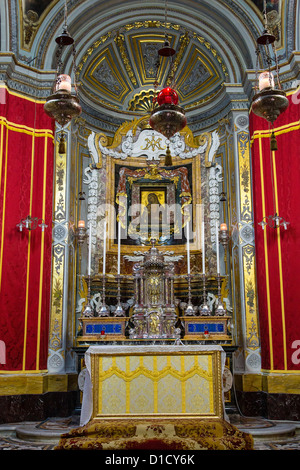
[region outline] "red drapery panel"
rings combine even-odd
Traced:
[[[252,165],[255,232],[259,313],[261,334],[262,368],[271,371],[295,371],[300,369],[300,326],[299,303],[300,272],[299,268],[300,254],[300,121],[299,92],[288,96],[289,102],[289,107],[274,123],[275,133],[278,145],[278,151],[270,151],[270,127],[267,121],[250,112],[250,129],[252,144]],[[278,229],[267,227],[263,230],[259,224],[263,218],[276,213],[289,223],[286,230],[282,226]]]
[[[6,364],[0,364],[0,371],[38,371],[47,369],[49,309],[50,305],[52,220],[54,136],[54,125],[52,120],[45,114],[42,103],[23,97],[2,88],[0,98],[0,340],[5,341],[6,353]],[[28,216],[43,218],[48,226],[43,233],[40,227],[31,231],[23,229],[22,233],[15,225]]]

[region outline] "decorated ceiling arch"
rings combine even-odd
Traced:
[[[95,117],[98,112],[102,119],[114,117],[118,125],[129,118],[140,116],[149,110],[152,102],[154,82],[157,76],[158,87],[164,86],[170,78],[170,61],[165,59],[156,67],[158,49],[163,45],[166,35],[177,53],[173,66],[180,103],[192,115],[198,112],[198,108],[209,108],[212,104],[224,101],[223,83],[240,83],[244,68],[253,66],[253,52],[255,48],[255,39],[261,23],[259,16],[254,10],[240,7],[236,1],[223,2],[213,5],[206,0],[200,3],[193,0],[168,2],[168,19],[165,18],[165,3],[156,1],[138,3],[134,0],[124,2],[116,1],[110,4],[97,0],[67,0],[68,28],[76,43],[77,81],[84,112]],[[55,70],[56,50],[55,38],[61,31],[64,19],[64,8],[65,4],[64,0],[43,1],[36,5],[35,0],[20,0],[21,32],[20,51],[25,60],[33,58],[35,66],[40,69]],[[67,74],[72,68],[72,54],[66,50],[63,58]],[[240,14],[240,26],[236,20],[236,8]]]
[[[236,0],[219,0],[215,2],[190,0],[168,0],[168,16],[165,22],[165,2],[154,0],[140,3],[135,0],[107,2],[96,0],[67,0],[68,20],[68,30],[75,40],[76,47],[77,77],[84,119],[113,135],[122,122],[147,114],[152,106],[154,82],[157,74],[159,88],[164,86],[170,77],[170,62],[164,59],[156,70],[157,49],[163,44],[166,35],[177,52],[174,65],[176,84],[180,103],[184,108],[193,131],[199,132],[226,115],[230,100],[223,85],[241,85],[249,101],[252,87],[246,75],[255,69],[255,57],[256,39],[263,30],[262,2],[257,0],[247,0],[243,2]],[[55,37],[61,33],[64,20],[65,0],[12,0],[2,7],[4,17],[8,8],[12,22],[6,26],[6,40],[18,60],[44,73],[55,70],[56,54]],[[286,61],[295,47],[296,0],[269,0],[267,4],[269,18],[277,38],[277,44],[281,61]],[[72,55],[70,51],[64,51],[63,59],[67,74],[72,68]],[[40,94],[48,95],[49,79],[46,84],[41,86]],[[19,36],[19,41],[11,42],[14,35]]]

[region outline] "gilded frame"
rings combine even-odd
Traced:
[[[106,200],[108,227],[107,254],[116,254],[118,250],[118,246],[116,242],[116,229],[114,208],[116,200],[115,179],[115,166],[120,165],[130,167],[145,169],[146,164],[144,158],[139,159],[128,157],[126,161],[108,156],[106,158],[106,172],[111,176],[107,187]],[[192,202],[192,212],[193,230],[195,234],[194,240],[190,244],[190,248],[191,252],[201,250],[201,173],[201,168],[200,153],[193,158],[183,160],[179,157],[172,157],[172,161],[173,167],[178,166],[192,165]],[[147,251],[150,246],[136,245],[122,245],[122,255],[131,254],[138,249],[140,251]],[[171,249],[175,254],[186,252],[186,243],[174,245],[161,245],[160,249],[164,251]]]

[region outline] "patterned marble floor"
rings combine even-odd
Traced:
[[[78,421],[71,418],[50,418],[42,422],[26,422],[0,425],[0,450],[28,450],[32,451],[53,450],[58,441],[61,434],[69,431],[70,429],[78,427]],[[231,423],[243,431],[252,434],[254,441],[254,450],[272,450],[300,450],[300,422],[282,421],[271,421],[259,418],[242,417],[235,415],[230,417]]]

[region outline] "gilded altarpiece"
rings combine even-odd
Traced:
[[[84,171],[87,177],[83,182],[90,184],[94,175],[98,172],[97,188],[98,192],[97,229],[97,241],[102,243],[104,211],[108,217],[108,227],[109,231],[107,253],[112,255],[112,264],[108,261],[107,266],[114,274],[115,256],[117,252],[116,233],[116,217],[120,211],[120,215],[123,228],[125,223],[122,213],[127,213],[129,203],[143,203],[151,192],[157,200],[163,207],[167,201],[168,206],[179,203],[182,215],[189,204],[193,218],[192,225],[193,232],[197,235],[190,246],[192,258],[195,250],[201,251],[201,218],[205,216],[207,227],[206,235],[207,250],[213,250],[215,224],[211,224],[211,219],[220,217],[215,211],[213,217],[209,212],[209,207],[202,202],[207,199],[209,191],[208,184],[213,185],[207,179],[208,171],[212,165],[213,157],[218,145],[218,139],[216,133],[206,133],[195,138],[187,127],[171,144],[172,156],[172,167],[164,167],[164,160],[166,149],[166,145],[162,136],[157,136],[155,132],[143,128],[145,119],[124,123],[116,134],[110,146],[108,136],[101,134],[90,135],[90,144],[91,166]],[[168,248],[180,253],[186,257],[186,244],[184,238],[178,236],[178,241],[168,240]],[[147,136],[145,140],[148,146],[141,149],[139,154],[134,154],[132,143],[138,139],[142,131],[148,131],[151,135]],[[122,254],[132,254],[137,248],[147,250],[138,242],[132,242],[128,240],[123,243]],[[88,215],[91,210],[93,203],[92,198],[88,204]],[[98,256],[100,271],[101,269],[101,248]],[[213,272],[214,257],[209,261]],[[198,271],[201,272],[201,267],[198,262]],[[161,242],[162,250],[165,245]],[[202,172],[205,176],[202,181]],[[184,219],[181,226],[185,225]]]
[[[141,248],[150,244],[151,238],[156,238],[162,247],[168,247],[186,256],[186,238],[184,230],[188,216],[185,216],[185,208],[192,204],[192,214],[198,212],[198,218],[193,216],[192,221],[193,232],[199,234],[201,215],[201,196],[200,191],[193,191],[197,181],[201,181],[200,166],[200,154],[192,160],[187,160],[184,165],[173,162],[172,168],[164,168],[151,161],[145,168],[145,163],[141,162],[136,165],[136,160],[129,158],[126,162],[126,166],[119,161],[110,159],[107,162],[107,171],[112,177],[112,183],[109,189],[113,192],[107,195],[108,207],[113,207],[112,201],[116,201],[114,207],[123,228],[126,232],[126,238],[122,240],[122,252],[129,254],[133,252],[132,246]],[[114,254],[117,249],[117,240],[116,233],[111,233],[109,245],[109,251]],[[191,246],[192,250],[199,250],[199,236],[194,236]],[[113,227],[113,214],[110,213],[109,226]],[[138,209],[141,205],[142,210],[135,213],[130,209],[134,207]],[[148,215],[152,217],[151,231],[148,221]],[[157,209],[157,218],[153,210],[151,214],[151,206]]]
[[[185,206],[191,205],[192,224],[194,235],[190,245],[191,273],[196,276],[192,283],[193,304],[197,307],[203,293],[200,275],[202,271],[201,234],[200,222],[203,216],[205,221],[206,271],[209,282],[208,297],[211,307],[217,296],[215,238],[214,226],[216,220],[227,220],[232,235],[228,249],[232,256],[227,256],[225,249],[221,262],[223,277],[221,293],[232,318],[230,327],[232,336],[228,343],[240,344],[240,354],[245,354],[246,363],[252,364],[251,370],[255,370],[259,361],[259,343],[258,320],[256,307],[255,260],[252,220],[250,146],[246,116],[237,114],[234,125],[220,123],[221,146],[217,135],[206,134],[194,139],[188,127],[180,136],[185,145],[185,153],[180,152],[175,142],[172,152],[172,168],[164,167],[164,147],[160,141],[161,153],[158,160],[148,155],[133,156],[125,151],[124,143],[129,136],[136,140],[140,122],[125,123],[112,140],[102,134],[86,133],[85,139],[88,143],[88,151],[84,160],[89,162],[88,166],[77,169],[76,189],[86,192],[86,214],[81,213],[80,217],[86,216],[87,222],[92,224],[92,270],[94,278],[92,293],[94,306],[99,305],[101,294],[103,234],[103,218],[107,215],[109,235],[107,241],[106,275],[112,289],[113,296],[116,297],[117,252],[118,248],[116,227],[117,215],[121,215],[120,220],[123,225],[128,225],[128,219],[122,219],[122,210],[127,207],[129,199],[136,197],[138,202],[154,193],[162,205],[179,201],[183,216]],[[67,217],[65,211],[66,155],[56,154],[56,182],[54,222],[52,311],[50,322],[50,347],[49,364],[57,362],[53,370],[59,370],[58,364],[64,361],[63,316],[63,298],[66,243],[65,232]],[[176,258],[175,271],[179,277],[177,281],[177,312],[184,314],[182,306],[187,300],[187,286],[186,282],[187,262],[186,238],[173,243],[159,243],[159,249],[171,254]],[[139,243],[122,242],[121,273],[126,278],[123,284],[124,303],[130,313],[132,293],[132,270],[136,252],[146,252],[149,248],[149,239]],[[79,264],[70,276],[77,278],[76,312],[80,315],[87,301],[86,264]],[[219,192],[223,188],[228,194],[227,208],[220,212],[220,204],[216,202],[217,187]],[[82,344],[78,335],[81,327],[71,325],[78,345]],[[184,192],[178,182],[183,174],[186,178]],[[125,182],[125,194],[122,194],[122,174]]]
[[[103,134],[90,133],[87,140],[91,161],[83,171],[83,185],[87,194],[86,221],[91,224],[92,260],[91,302],[95,312],[99,312],[103,293],[103,241],[105,220],[107,237],[106,241],[105,274],[106,301],[114,303],[110,306],[109,327],[114,330],[113,338],[118,339],[116,324],[112,326],[118,289],[117,284],[118,245],[117,222],[120,222],[122,235],[120,271],[122,304],[126,310],[126,317],[131,318],[134,300],[134,267],[148,251],[154,238],[159,251],[165,258],[174,263],[174,282],[175,308],[178,316],[185,316],[190,289],[194,312],[199,324],[196,328],[188,322],[191,333],[188,337],[192,340],[207,339],[204,332],[208,328],[212,328],[209,339],[231,343],[231,336],[227,329],[231,310],[227,277],[222,264],[221,284],[218,290],[216,263],[216,223],[220,223],[219,198],[219,185],[222,178],[222,167],[214,161],[219,144],[218,132],[214,131],[194,137],[188,126],[170,140],[172,167],[164,166],[167,145],[163,136],[149,128],[145,118],[124,123],[112,139]],[[219,296],[226,305],[228,315],[216,326],[217,317],[212,323],[203,318],[201,323],[198,310],[204,297],[202,269],[202,237],[201,224],[203,219],[205,227],[205,269],[208,293],[207,298],[212,311],[216,308]],[[157,233],[143,232],[143,212],[134,217],[130,213],[131,206],[151,207],[151,201],[170,214],[167,237],[164,231],[164,219],[158,219]],[[88,340],[86,331],[93,331],[92,341],[109,340],[108,336],[92,325],[93,319],[83,319],[83,332],[77,336],[78,346]],[[81,282],[77,307],[79,314],[86,308],[88,291],[86,273],[80,272]],[[189,257],[187,251],[187,224],[189,220],[190,232]],[[176,205],[177,215],[167,211]],[[190,284],[186,281],[190,264]],[[123,332],[119,338],[124,339],[123,328],[119,327]]]

